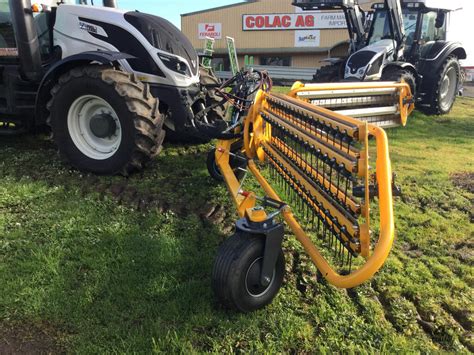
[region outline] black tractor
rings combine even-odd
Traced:
[[[343,58],[328,58],[330,64],[321,68],[314,77],[315,82],[355,81],[381,80],[386,81],[405,81],[410,85],[419,109],[428,114],[440,115],[448,113],[452,108],[461,85],[461,68],[458,60],[466,59],[466,52],[460,43],[446,40],[449,13],[458,9],[452,2],[444,1],[441,8],[439,1],[422,0],[414,1],[386,0],[382,3],[377,3],[372,6],[372,11],[366,13],[361,9],[356,0],[296,0],[292,4],[308,11],[321,10],[343,10],[347,21],[350,43],[348,56]]]

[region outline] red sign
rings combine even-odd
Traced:
[[[198,26],[198,35],[199,39],[213,38],[214,39],[221,39],[222,37],[222,24],[220,23],[200,23]]]

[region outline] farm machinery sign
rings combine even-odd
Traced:
[[[221,39],[222,37],[222,23],[200,23],[198,26],[198,33],[199,39],[205,39],[209,38],[216,39]]]
[[[280,30],[303,30],[326,29],[343,29],[347,27],[345,17],[342,12],[315,12],[311,13],[268,14],[261,14],[243,15],[243,31]]]

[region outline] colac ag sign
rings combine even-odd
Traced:
[[[319,13],[313,13],[273,14],[267,14],[243,15],[243,30],[246,31],[271,30],[298,30],[321,29],[342,29],[347,27],[344,14],[341,12],[323,12]]]

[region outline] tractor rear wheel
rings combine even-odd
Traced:
[[[455,56],[451,56],[447,58],[438,74],[435,82],[436,84],[428,94],[427,96],[429,100],[426,107],[420,107],[425,113],[433,115],[443,115],[450,112],[454,104],[457,95],[461,73],[461,69],[458,58]]]
[[[145,163],[161,151],[165,133],[162,128],[163,117],[159,110],[159,101],[151,95],[149,85],[141,82],[132,74],[106,67],[91,65],[73,69],[60,77],[57,84],[51,91],[52,97],[47,107],[50,112],[50,123],[61,157],[80,170],[101,174],[118,174],[127,175],[133,171],[142,169]]]

